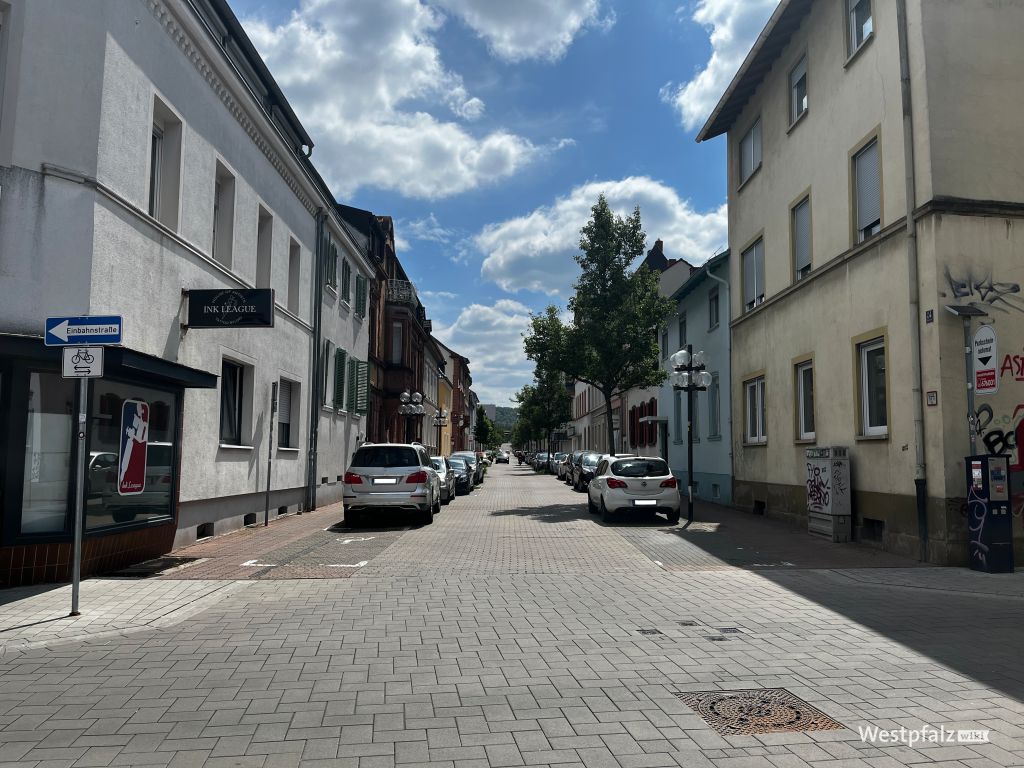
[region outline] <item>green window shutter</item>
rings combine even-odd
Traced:
[[[357,404],[356,411],[360,414],[367,414],[369,410],[370,388],[370,369],[371,363],[367,361],[359,361],[358,389],[357,396]]]
[[[364,318],[366,314],[367,292],[368,281],[363,275],[357,275],[356,288],[356,314]]]
[[[341,297],[346,301],[350,301],[351,266],[347,259],[343,259],[342,266]]]
[[[349,362],[348,402],[348,409],[352,412],[356,412],[358,387],[359,361],[353,358]]]
[[[334,398],[333,403],[335,408],[344,408],[344,402],[345,364],[347,355],[343,350],[337,349],[335,355],[335,367]]]
[[[331,344],[329,340],[324,341],[322,364],[323,366],[322,391],[323,404],[326,405],[330,402],[329,398],[328,387],[330,367],[330,348]]]

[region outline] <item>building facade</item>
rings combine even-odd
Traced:
[[[1016,294],[1023,279],[1024,195],[1019,179],[1024,166],[1014,137],[1024,84],[1007,76],[1024,58],[1015,34],[1024,22],[1024,6],[980,0],[805,0],[781,3],[697,139],[727,135],[732,299],[732,401],[735,405],[733,504],[741,509],[805,522],[808,502],[808,446],[849,446],[852,498],[854,537],[903,555],[947,565],[966,565],[979,549],[969,544],[964,459],[970,452],[963,321],[955,313],[972,312],[999,333],[999,393],[976,397],[972,420],[980,431],[976,451],[1009,455],[1016,517],[1013,523],[1017,563],[1022,562],[1020,455],[1021,385],[1013,351],[1023,343],[1024,319]],[[906,100],[901,111],[901,59],[906,73]]]

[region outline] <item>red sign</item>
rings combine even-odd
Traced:
[[[997,386],[996,381],[996,370],[992,368],[981,370],[976,372],[975,391],[983,393],[989,391],[995,391]]]
[[[121,433],[118,469],[118,493],[123,496],[141,494],[145,490],[148,434],[149,407],[144,401],[126,400],[122,406]]]

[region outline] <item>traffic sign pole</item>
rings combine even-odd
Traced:
[[[85,519],[85,497],[84,481],[86,466],[86,419],[89,383],[87,378],[81,378],[78,383],[79,394],[78,401],[78,427],[77,440],[78,446],[75,487],[74,540],[72,586],[72,603],[70,616],[80,616],[79,603],[82,538]]]

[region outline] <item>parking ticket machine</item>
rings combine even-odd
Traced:
[[[968,507],[968,532],[971,569],[991,573],[1013,572],[1012,514],[1011,491],[1007,456],[984,455],[967,457]]]

